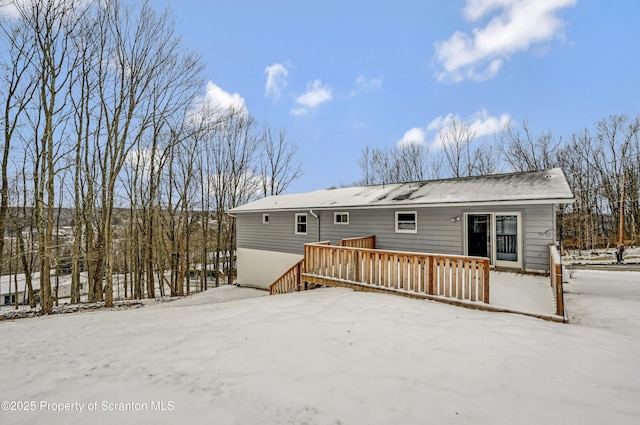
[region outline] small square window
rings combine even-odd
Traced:
[[[295,215],[295,234],[306,235],[307,233],[307,214],[305,213],[298,213],[296,214]]]
[[[268,220],[270,219],[269,214],[263,214],[262,217],[262,223],[265,224],[269,224],[270,221]]]
[[[406,212],[395,212],[395,231],[398,233],[417,233],[417,213],[414,211],[410,211]]]
[[[335,212],[334,215],[334,224],[347,225],[349,224],[349,213],[347,212]]]

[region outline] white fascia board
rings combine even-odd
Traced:
[[[492,206],[508,206],[558,204],[571,204],[575,202],[575,198],[563,199],[545,199],[523,200],[497,201],[469,202],[437,203],[419,204],[421,203],[404,203],[377,205],[341,205],[306,207],[294,207],[235,211],[234,214],[249,213],[288,211],[307,211],[311,209],[321,211],[351,210],[370,209],[395,209],[418,208],[455,207]]]

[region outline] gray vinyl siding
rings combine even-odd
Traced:
[[[460,222],[452,223],[446,210],[439,208],[403,208],[401,209],[377,209],[335,210],[341,212],[349,212],[350,216],[349,225],[333,225],[334,211],[321,211],[321,238],[336,243],[342,238],[376,235],[376,245],[378,249],[455,254],[460,253],[462,228]],[[417,233],[395,233],[395,215],[396,211],[406,212],[413,211],[417,212]]]
[[[553,205],[530,205],[515,207],[451,207],[380,209],[358,209],[314,210],[320,221],[320,236],[318,237],[317,219],[310,214],[309,210],[289,211],[269,211],[269,224],[262,224],[263,212],[237,213],[237,248],[243,248],[303,254],[303,244],[320,240],[329,241],[333,244],[344,238],[375,235],[378,249],[462,255],[465,251],[464,242],[464,213],[520,212],[522,216],[524,269],[548,271],[548,245],[555,240]],[[415,211],[417,215],[417,233],[395,233],[395,215],[396,211]],[[295,235],[295,213],[307,213],[307,235]],[[349,212],[349,225],[334,224],[334,212]]]
[[[527,207],[527,218],[524,222],[525,250],[525,269],[530,270],[549,271],[549,244],[556,242],[555,221],[555,207],[552,205],[537,205]]]
[[[300,210],[301,211],[269,212],[269,224],[262,224],[263,213],[242,213],[236,215],[236,226],[237,248],[243,248],[300,254],[304,254],[304,244],[318,241],[317,234],[317,221],[308,211]],[[295,213],[307,213],[307,235],[295,235],[295,217]]]

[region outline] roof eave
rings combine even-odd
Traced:
[[[425,208],[448,207],[465,207],[499,205],[503,206],[524,205],[564,204],[570,204],[575,202],[575,197],[569,198],[530,199],[506,200],[483,201],[475,202],[451,202],[429,203],[404,203],[400,202],[392,204],[344,205],[318,206],[275,208],[267,208],[244,210],[233,209],[229,211],[234,214],[247,213],[261,213],[283,211],[323,210],[332,210],[347,209],[351,210],[360,209],[387,209],[410,208]]]

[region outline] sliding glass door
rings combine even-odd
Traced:
[[[491,259],[491,264],[498,267],[517,268],[522,268],[522,225],[520,212],[506,213],[483,213],[479,214],[473,213],[466,214],[466,254],[472,256],[487,257]]]
[[[512,267],[520,268],[522,263],[521,261],[520,236],[520,213],[514,213],[510,214],[495,214],[495,244],[496,258],[495,266]]]
[[[469,214],[467,217],[467,255],[479,257],[491,257],[491,215],[485,214]]]

